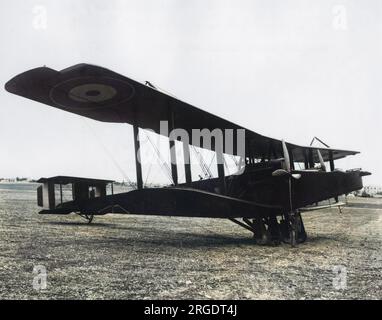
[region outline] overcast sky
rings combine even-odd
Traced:
[[[338,166],[345,169],[359,166],[374,173],[365,179],[365,184],[382,184],[381,146],[382,56],[382,2],[378,0],[361,1],[357,0],[314,0],[202,1],[181,0],[129,1],[118,0],[112,1],[81,0],[49,1],[13,0],[0,2],[0,81],[2,85],[15,75],[29,69],[45,65],[57,70],[82,62],[100,65],[139,81],[148,80],[183,100],[262,134],[300,144],[309,144],[313,136],[317,136],[332,147],[361,151],[361,154],[339,162]],[[106,124],[87,119],[10,94],[0,89],[0,177],[70,175],[123,180],[122,170],[133,180],[135,175],[131,126],[121,124]],[[151,171],[153,181],[165,178],[155,170]]]

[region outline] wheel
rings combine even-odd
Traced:
[[[298,211],[296,214],[296,223],[297,239],[298,243],[302,243],[306,241],[307,237],[307,236],[302,218],[300,213]]]
[[[297,242],[298,226],[298,220],[295,212],[291,212],[289,216],[289,220],[290,224],[289,223],[290,233],[290,243],[292,247],[295,247]]]
[[[295,247],[296,245],[296,232],[293,228],[290,233],[290,243],[292,247]]]
[[[85,216],[88,221],[88,224],[91,224],[94,218],[94,215],[87,215]]]
[[[94,218],[94,215],[92,214],[84,214],[78,213],[78,215],[85,219],[86,221],[87,219],[87,223],[90,224],[91,224]]]
[[[280,226],[281,240],[285,243],[289,243],[290,241],[289,227],[287,221],[284,219],[280,221],[279,226]]]

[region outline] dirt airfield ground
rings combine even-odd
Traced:
[[[92,225],[86,225],[80,217],[73,215],[61,217],[37,215],[34,188],[10,190],[2,188],[0,192],[0,299],[216,299],[382,299],[382,199],[353,198],[340,215],[337,209],[327,209],[303,214],[309,240],[296,248],[283,245],[273,247],[255,245],[249,232],[226,220],[110,215],[96,218]],[[40,291],[33,289],[33,267],[41,264],[47,269],[47,289]],[[346,266],[346,277],[339,282],[333,270],[337,266]],[[346,288],[335,288],[332,284],[344,284],[346,279]]]

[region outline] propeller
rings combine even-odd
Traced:
[[[284,140],[282,140],[282,146],[284,158],[284,168],[282,169],[278,169],[272,172],[272,176],[284,176],[288,178],[289,194],[289,201],[291,213],[293,211],[292,200],[292,178],[295,179],[299,179],[301,178],[301,174],[293,174],[291,170],[291,166],[289,154],[286,144]]]
[[[282,146],[284,158],[283,157],[284,163],[284,169],[279,169],[275,170],[272,174],[272,176],[286,176],[291,177],[295,179],[299,179],[301,178],[301,174],[292,174],[291,171],[290,157],[289,154],[286,144],[284,140],[282,140]]]
[[[318,148],[317,151],[317,152],[320,164],[320,169],[321,169],[326,172],[326,168],[323,157],[322,156],[320,151],[319,150]]]
[[[291,171],[291,167],[289,153],[286,144],[284,140],[282,140],[282,146],[284,158],[284,164],[285,170],[289,172]]]
[[[287,177],[288,183],[289,201],[290,211],[287,216],[286,220],[287,220],[290,227],[290,241],[292,246],[295,246],[296,240],[296,234],[297,230],[295,213],[294,213],[292,201],[292,179],[300,179],[302,174],[293,174],[291,170],[291,166],[289,153],[286,144],[284,140],[282,140],[282,147],[283,151],[284,159],[283,169],[278,169],[272,172],[272,176],[283,176]]]

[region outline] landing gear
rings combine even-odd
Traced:
[[[94,215],[92,214],[84,214],[78,213],[78,215],[85,219],[86,221],[87,219],[87,223],[90,224],[91,224],[94,218]]]
[[[280,222],[280,227],[282,235],[283,242],[291,244],[292,247],[296,246],[296,244],[306,242],[307,236],[302,219],[301,215],[299,211],[294,211],[283,216]]]
[[[253,219],[254,231],[254,238],[258,244],[265,245],[276,245],[280,244],[280,232],[279,225],[275,216],[264,218],[265,217]]]
[[[291,244],[293,248],[296,244],[306,242],[307,237],[301,215],[299,211],[295,211],[291,213],[283,215],[279,222],[276,216],[266,217],[260,217],[252,219],[243,218],[244,223],[235,219],[230,219],[230,220],[252,232],[253,232],[256,243],[262,245],[277,245],[282,242]]]
[[[257,218],[253,219],[254,234],[254,238],[258,244],[264,245],[266,244],[270,244],[270,233],[266,225],[266,223],[265,219],[260,217],[261,218]]]

